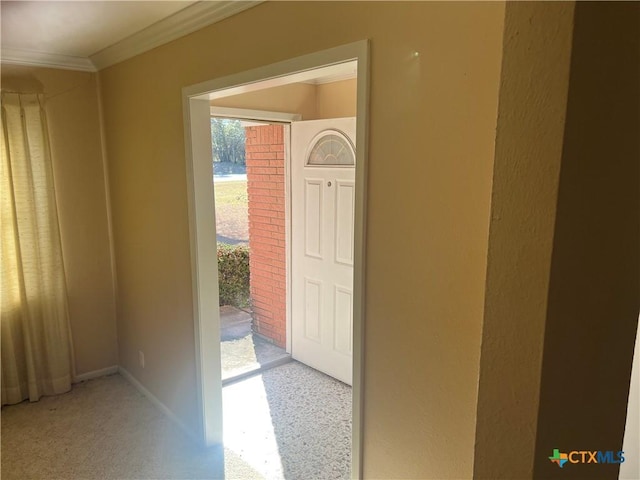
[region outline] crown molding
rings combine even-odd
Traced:
[[[203,0],[189,6],[166,18],[161,20],[138,32],[88,57],[81,57],[2,47],[0,59],[2,63],[9,64],[43,67],[94,72],[125,60],[140,54],[229,17],[263,2],[265,0]]]
[[[201,1],[187,7],[171,16],[159,21],[111,46],[104,49],[88,57],[98,70],[115,64],[140,54],[229,17],[261,3],[264,0],[254,1],[240,1]]]
[[[87,57],[81,57],[24,50],[3,47],[0,56],[2,64],[8,64],[32,66],[82,71],[95,72],[96,68],[92,62]]]

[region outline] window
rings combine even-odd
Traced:
[[[307,157],[307,166],[355,166],[355,151],[349,140],[343,133],[336,130],[325,130],[318,135],[311,143],[312,147]]]

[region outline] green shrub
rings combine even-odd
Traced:
[[[217,255],[219,275],[219,293],[220,305],[231,305],[240,308],[245,308],[249,306],[250,288],[249,248],[245,245],[231,245],[218,243],[217,250]]]

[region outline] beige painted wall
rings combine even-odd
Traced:
[[[348,117],[356,116],[356,105],[357,83],[357,79],[350,79],[334,82],[316,85],[316,119],[322,119]]]
[[[469,478],[472,472],[480,344],[504,9],[501,3],[371,2],[268,2],[101,72],[110,175],[119,291],[118,327],[121,364],[186,423],[195,428],[196,409],[193,317],[181,94],[182,87],[368,37],[371,43],[370,145],[368,187],[365,363],[364,472],[368,478]],[[138,349],[146,352],[146,368],[138,366]],[[414,50],[422,52],[418,60],[411,57]]]
[[[356,115],[356,79],[349,79],[340,81],[317,85],[302,83],[297,83],[216,99],[211,101],[212,106],[291,113],[302,115],[302,120],[312,120],[345,117],[351,117]]]
[[[211,101],[211,105],[215,106],[233,108],[261,110],[274,112],[295,113],[301,114],[304,120],[313,119],[316,115],[316,86],[311,84],[299,83],[294,83],[263,90],[246,93],[213,100]]]
[[[104,172],[96,74],[51,69],[2,65],[2,88],[19,91],[44,93],[46,97],[46,112],[49,129],[66,278],[68,291],[70,317],[75,354],[76,373],[81,374],[113,366],[118,364],[115,315],[115,306]]]

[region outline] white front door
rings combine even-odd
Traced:
[[[291,129],[291,220],[292,224],[291,313],[292,357],[350,385],[352,381],[353,266],[355,189],[355,118],[293,122]]]

